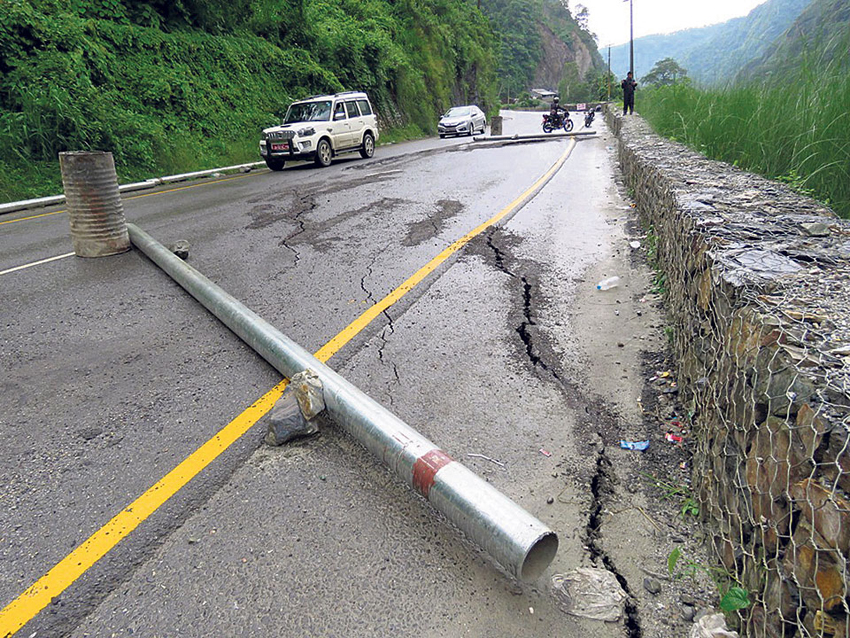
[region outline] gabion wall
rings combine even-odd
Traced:
[[[656,241],[657,266],[662,271],[683,403],[692,412],[693,484],[722,574],[749,592],[750,607],[738,612],[743,636],[850,636],[847,560],[850,544],[850,222],[838,219],[831,211],[779,184],[711,160],[655,135],[639,117],[608,113],[606,119],[618,138],[620,165],[644,226]]]

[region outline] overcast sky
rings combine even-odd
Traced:
[[[757,6],[763,3],[767,0],[633,0],[634,8],[634,37],[638,37],[652,34],[667,33],[683,29],[708,25],[723,22],[732,18],[746,15]],[[621,0],[570,0],[569,6],[575,16],[577,5],[582,4],[589,9],[589,30],[597,35],[600,50],[608,44],[615,45],[629,41],[629,2]]]

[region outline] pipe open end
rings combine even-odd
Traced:
[[[531,582],[539,578],[550,564],[554,558],[558,550],[559,542],[557,535],[553,532],[549,531],[541,536],[528,551],[521,567],[519,575],[520,579],[527,582]]]

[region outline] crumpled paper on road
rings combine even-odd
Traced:
[[[617,622],[622,617],[626,595],[613,573],[603,569],[587,568],[579,568],[562,575],[553,575],[552,580],[552,591],[560,609],[572,615],[609,622]]]
[[[739,634],[734,631],[729,631],[726,626],[724,615],[720,613],[703,616],[697,623],[695,623],[692,627],[688,638],[739,638]]]

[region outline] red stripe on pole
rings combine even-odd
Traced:
[[[428,498],[430,490],[434,483],[437,472],[454,460],[441,450],[435,449],[428,452],[417,459],[413,468],[413,485],[415,489],[421,493],[424,497]]]

